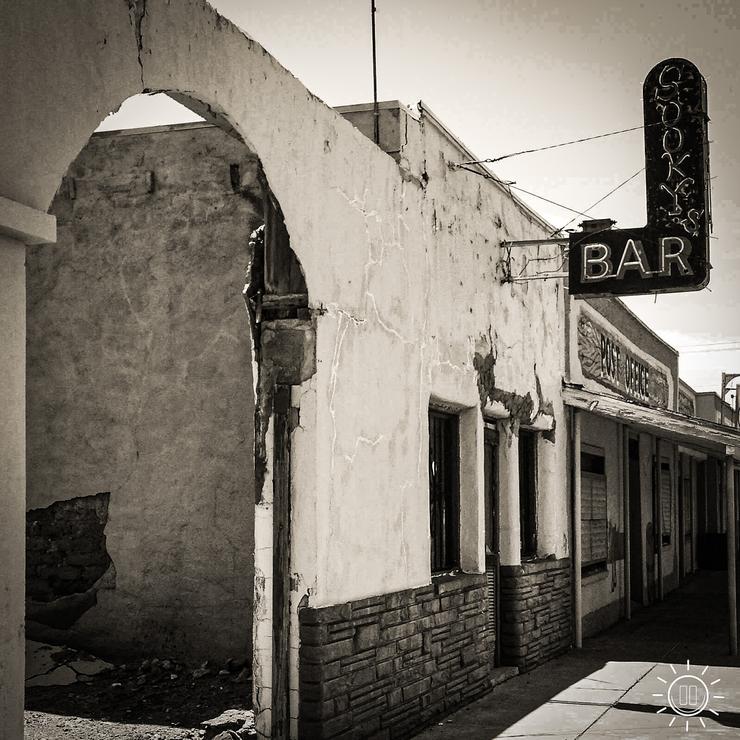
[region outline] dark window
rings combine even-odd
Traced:
[[[672,495],[671,468],[668,462],[661,462],[661,483],[660,500],[661,514],[662,536],[662,544],[667,545],[671,544],[672,526]]]
[[[537,434],[531,431],[520,429],[518,441],[519,461],[519,485],[520,517],[521,557],[532,557],[537,555],[536,508],[537,488],[536,484],[537,454]]]
[[[459,566],[459,493],[458,470],[459,465],[458,450],[458,417],[430,410],[429,415],[429,435],[430,526],[431,532],[431,571],[437,573],[452,570]]]
[[[604,455],[581,451],[581,562],[583,570],[587,572],[604,569],[607,559],[607,491],[605,471],[605,460]]]
[[[485,509],[485,541],[486,557],[498,553],[498,437],[495,430],[486,427],[484,433],[484,469]]]
[[[500,589],[499,581],[498,494],[498,436],[495,430],[486,423],[484,431],[484,474],[485,504],[485,558],[487,586],[486,590],[487,604],[487,624],[493,645],[491,656],[491,667],[500,665],[499,615]]]

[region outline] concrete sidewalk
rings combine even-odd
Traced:
[[[723,573],[700,573],[686,586],[668,596],[664,602],[639,611],[632,619],[586,641],[583,649],[570,652],[530,672],[498,685],[492,692],[417,736],[418,740],[489,740],[494,737],[515,738],[671,738],[740,737],[740,661],[727,655],[727,612]]]

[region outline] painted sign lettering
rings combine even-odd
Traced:
[[[622,295],[699,290],[709,282],[709,162],[707,125],[706,82],[695,66],[685,59],[668,59],[655,66],[647,76],[643,88],[647,210],[648,222],[644,228],[624,229],[604,229],[570,234],[569,281],[570,294],[575,296]]]
[[[620,342],[619,338],[606,328],[599,325],[586,316],[580,315],[578,323],[578,355],[584,376],[611,388],[624,395],[655,407],[667,408],[669,401],[669,390],[668,377],[665,371],[637,357]]]

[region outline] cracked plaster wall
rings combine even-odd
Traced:
[[[428,120],[421,125],[410,122],[398,164],[309,92],[258,45],[198,0],[147,0],[137,23],[132,23],[127,2],[110,0],[100,3],[74,1],[57,13],[44,3],[30,2],[9,28],[10,74],[23,71],[33,95],[10,93],[6,161],[24,164],[0,172],[0,186],[13,197],[44,209],[66,167],[104,113],[141,88],[171,90],[201,101],[211,113],[223,115],[261,158],[270,187],[280,202],[292,243],[304,269],[313,307],[318,308],[315,418],[300,422],[309,432],[294,446],[296,461],[310,481],[294,497],[296,569],[316,606],[424,583],[429,578],[426,449],[426,408],[431,393],[471,409],[481,402],[472,357],[495,351],[497,389],[536,399],[535,364],[544,397],[561,417],[557,399],[561,374],[561,286],[556,282],[502,285],[500,239],[546,236],[547,228],[493,184],[466,172],[449,170],[448,163],[464,153]],[[54,65],[25,49],[53,51]],[[384,492],[385,505],[369,492]]]
[[[242,296],[249,234],[262,217],[249,202],[232,191],[229,164],[240,163],[243,174],[255,163],[243,145],[217,128],[196,126],[158,133],[93,136],[71,167],[52,206],[59,228],[57,244],[31,248],[27,262],[28,328],[27,432],[28,436],[27,508],[31,509],[110,490],[109,515],[104,537],[116,571],[116,587],[98,591],[96,604],[71,627],[76,643],[113,652],[158,654],[196,660],[250,655],[254,517],[253,422],[254,409],[249,323]]]
[[[72,0],[62,5],[32,0],[17,7],[3,32],[0,56],[7,79],[25,79],[7,91],[0,135],[0,194],[45,211],[67,168],[104,115],[134,93],[163,89],[200,102],[200,112],[225,118],[260,158],[269,184],[280,203],[293,248],[301,262],[316,316],[317,374],[300,388],[300,426],[293,435],[293,564],[297,602],[307,597],[313,607],[421,585],[429,581],[428,485],[426,452],[427,408],[430,396],[474,410],[482,401],[473,357],[495,353],[495,387],[510,398],[538,398],[535,366],[543,397],[558,424],[554,444],[564,452],[562,409],[558,400],[562,369],[561,288],[557,282],[501,285],[501,239],[546,236],[549,229],[493,184],[447,166],[449,160],[459,161],[464,153],[427,118],[421,125],[408,121],[398,164],[318,99],[256,43],[199,0],[149,0],[130,4],[124,0]],[[564,453],[541,487],[544,496],[565,497]],[[553,533],[564,529],[564,508],[543,521],[541,530]],[[553,552],[561,557],[565,545],[553,535]]]

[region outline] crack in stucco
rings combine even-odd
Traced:
[[[365,297],[369,303],[377,323],[383,330],[399,339],[403,344],[415,344],[414,340],[408,339],[381,317],[376,298],[370,287],[371,279],[370,271],[374,268],[383,266],[387,249],[395,249],[401,253],[400,260],[402,268],[409,282],[411,281],[407,262],[403,255],[404,249],[401,239],[401,228],[410,233],[410,228],[401,212],[397,214],[395,232],[389,240],[383,236],[383,219],[376,210],[367,208],[368,191],[367,187],[361,197],[355,195],[351,196],[340,188],[336,186],[334,189],[354,211],[361,215],[364,223],[367,243],[368,256],[363,269],[363,280],[362,285]],[[400,197],[402,203],[404,201],[406,184],[402,182]],[[371,231],[372,226],[377,226],[377,238],[373,238]]]
[[[145,89],[144,77],[143,54],[143,36],[142,23],[147,11],[147,0],[128,0],[130,20],[136,37],[137,53],[137,59],[140,70],[140,74],[142,87]]]
[[[338,433],[337,428],[335,401],[338,379],[338,369],[345,337],[350,325],[362,325],[366,320],[356,319],[349,314],[331,305],[327,310],[331,317],[340,316],[337,329],[330,373],[329,390],[329,401],[328,408],[332,423],[331,470],[333,476],[335,469],[335,461],[336,445]]]
[[[375,447],[386,437],[382,433],[377,435],[374,439],[361,435],[358,435],[355,440],[352,453],[350,454],[345,453],[343,457],[349,464],[353,464],[361,444],[371,447]]]

